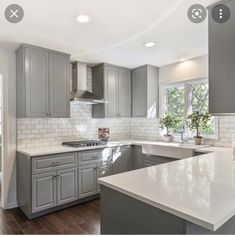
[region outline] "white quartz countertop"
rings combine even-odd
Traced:
[[[138,140],[119,140],[115,141],[111,141],[105,145],[94,146],[90,147],[74,148],[67,146],[48,146],[33,148],[18,149],[17,152],[19,152],[29,156],[38,156],[51,154],[62,153],[72,152],[88,150],[97,149],[99,149],[111,147],[129,145],[158,145],[162,146],[179,147],[191,149],[195,149],[194,150],[205,147],[205,145],[199,146],[197,146],[193,144],[188,144],[172,143],[160,142],[156,141]]]
[[[134,198],[196,224],[208,229],[215,231],[232,217],[235,215],[235,162],[232,155],[232,149],[213,147],[199,149],[198,152],[209,153],[190,158],[179,160],[172,162],[138,170],[115,175],[99,179],[99,183]]]

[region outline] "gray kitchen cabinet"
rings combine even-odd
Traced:
[[[131,75],[129,69],[107,64],[103,63],[92,68],[92,91],[96,94],[105,99],[108,102],[104,104],[98,104],[92,105],[92,114],[93,118],[102,118],[127,117],[131,117]]]
[[[106,96],[105,97],[108,102],[108,103],[105,104],[106,116],[106,117],[113,118],[118,117],[118,69],[116,68],[107,66],[105,69],[105,81],[107,90],[105,92]]]
[[[61,170],[57,171],[57,205],[61,205],[67,203],[77,200],[78,196],[77,195],[78,184],[77,186],[78,181],[77,172],[77,168],[71,168],[73,169],[69,169]]]
[[[133,170],[152,166],[166,163],[171,162],[177,160],[172,158],[166,157],[156,156],[148,154],[143,153],[142,150],[142,146],[134,146],[133,153],[133,158],[134,156],[133,163]]]
[[[106,162],[101,162],[97,164],[97,193],[101,192],[100,191],[100,186],[98,182],[98,178],[100,178],[112,175],[113,173],[113,169],[112,162],[108,161],[104,161]]]
[[[235,52],[234,43],[235,33],[234,29],[235,15],[233,14],[230,15],[230,19],[226,22],[221,24],[216,22],[212,17],[212,10],[215,5],[213,5],[208,8],[209,12],[208,17],[209,15],[209,113],[216,115],[225,114],[235,114],[235,105],[234,101],[235,97],[235,82],[234,78],[235,72]],[[235,13],[235,1],[223,1],[223,4],[230,8],[231,13]]]
[[[113,174],[116,174],[125,172],[129,171],[133,169],[132,148],[131,146],[124,146],[122,147],[115,147],[113,150]]]
[[[145,158],[143,159],[144,161],[144,167],[148,167],[161,164],[168,163],[176,160],[171,158],[165,157],[156,156],[150,155],[145,155],[144,153]]]
[[[49,56],[49,68],[50,76],[49,74],[50,102],[50,116],[54,118],[58,118],[69,117],[70,111],[70,97],[69,93],[70,89],[69,72],[70,58],[66,55],[64,55],[56,53],[50,53]]]
[[[47,172],[49,173],[33,175],[32,180],[32,213],[33,213],[45,210],[56,206],[56,172]]]
[[[34,46],[23,44],[16,50],[16,74],[17,78],[16,82],[17,104],[17,117],[40,118],[69,117],[69,96],[70,92],[69,83],[69,64],[70,56],[66,54],[45,49]]]
[[[132,117],[143,118],[156,118],[158,115],[158,76],[159,78],[158,73],[159,69],[157,67],[149,65],[146,65],[141,67],[133,69],[132,72],[132,100],[131,98],[132,104]]]
[[[121,117],[126,118],[131,117],[131,74],[130,70],[126,69],[119,69],[118,91],[118,117]]]
[[[96,163],[94,164],[88,165],[79,167],[78,170],[79,178],[78,176],[79,184],[79,198],[84,198],[93,195],[97,193],[97,167]]]
[[[46,117],[49,112],[48,97],[48,51],[29,47],[26,48],[22,47],[17,51],[16,57],[17,67],[17,81],[16,79],[17,87],[17,111],[18,117]]]

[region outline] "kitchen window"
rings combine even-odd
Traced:
[[[166,113],[170,113],[174,116],[178,118],[182,121],[173,133],[178,134],[183,130],[184,130],[187,136],[191,137],[195,134],[187,128],[184,122],[188,114],[189,114],[195,111],[198,111],[203,113],[208,112],[208,80],[196,80],[192,82],[181,83],[177,84],[173,84],[161,87],[161,92],[162,96],[160,96],[161,102],[160,114],[161,116]],[[201,132],[201,135],[207,138],[214,138],[214,139],[218,138],[218,117],[211,117],[209,127]]]

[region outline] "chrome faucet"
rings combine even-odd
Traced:
[[[183,130],[179,133],[181,134],[181,138],[180,143],[183,144],[184,144],[185,140],[186,141],[188,140],[184,139],[184,130]]]

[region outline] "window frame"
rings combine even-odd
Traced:
[[[184,95],[185,115],[189,114],[191,113],[190,109],[191,105],[191,85],[205,82],[209,83],[207,78],[199,78],[201,79],[188,80],[176,82],[172,83],[160,84],[159,89],[159,114],[161,118],[164,114],[165,112],[166,100],[166,92],[165,94],[166,89],[172,88],[175,87],[184,86],[185,91]],[[215,133],[212,135],[204,135],[202,136],[206,139],[213,139],[218,140],[219,138],[219,127],[218,116],[214,116],[215,120]],[[193,138],[193,136],[189,134],[189,127],[188,129],[186,125],[185,128],[185,135],[188,139]],[[180,134],[178,133],[174,133],[172,134],[176,137],[180,136]]]

